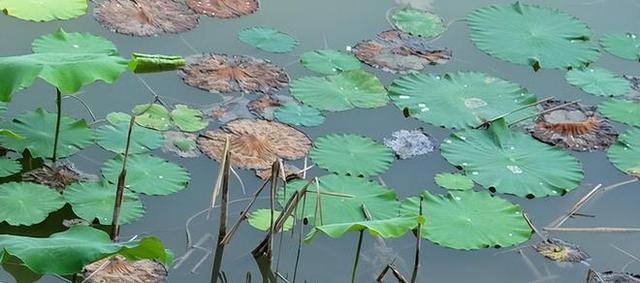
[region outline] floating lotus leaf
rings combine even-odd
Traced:
[[[199,157],[201,153],[197,146],[196,139],[197,139],[197,135],[190,133],[186,133],[174,131],[165,131],[164,134],[164,141],[163,152],[172,152],[176,154],[181,157],[190,158]]]
[[[445,64],[451,57],[451,51],[445,49],[431,48],[430,41],[424,38],[415,36],[396,30],[390,30],[378,34],[376,39],[363,41],[355,45],[352,50],[355,56],[365,63],[373,67],[394,73],[407,73],[413,71],[419,71],[424,69],[430,65]]]
[[[166,263],[171,257],[158,238],[152,236],[137,240],[118,243],[112,242],[108,234],[100,230],[87,226],[79,225],[62,232],[56,233],[47,238],[39,238],[10,235],[0,235],[0,246],[5,254],[16,256],[33,272],[40,274],[70,275],[81,271],[84,266],[107,256],[117,253],[130,259],[154,259]]]
[[[12,182],[0,184],[0,221],[5,221],[11,225],[25,225],[27,226],[39,223],[45,220],[49,214],[63,207],[65,202],[61,195],[54,190],[42,185],[31,183],[21,183]]]
[[[476,10],[465,18],[471,30],[470,36],[477,48],[494,57],[517,64],[531,66],[536,70],[540,68],[554,68],[579,67],[595,61],[599,56],[598,50],[589,40],[591,33],[587,25],[573,16],[559,10],[516,2],[512,4],[491,5]]]
[[[302,176],[302,170],[299,168],[295,166],[288,164],[284,164],[284,173],[283,175],[281,171],[281,176],[284,175],[285,179],[286,180],[303,179]],[[266,168],[268,169],[256,169],[256,174],[260,179],[264,180],[268,180],[270,179],[272,174],[272,169],[270,168]]]
[[[254,47],[264,51],[276,53],[284,53],[289,52],[295,48],[298,44],[298,41],[293,37],[287,34],[272,28],[262,27],[253,27],[242,30],[238,34],[239,40]]]
[[[427,219],[426,224],[421,227],[422,231],[421,236],[439,245],[454,249],[469,250],[493,247],[506,247],[519,244],[528,241],[533,232],[522,214],[521,207],[501,198],[492,195],[487,192],[476,192],[470,191],[452,191],[445,195],[433,195],[427,191],[423,192],[423,215]],[[418,214],[420,198],[413,197],[405,200],[402,205],[402,209],[406,215]]]
[[[583,262],[589,260],[590,256],[579,248],[578,246],[564,241],[559,239],[550,238],[546,241],[542,241],[532,246],[539,253],[545,257],[551,260],[559,262]]]
[[[127,162],[126,188],[136,192],[148,195],[168,195],[185,189],[190,179],[190,175],[188,171],[182,167],[176,164],[160,158],[145,154],[130,155]],[[122,169],[122,155],[118,156],[105,162],[102,168],[102,174],[105,179],[115,184]]]
[[[466,172],[476,183],[501,193],[513,194],[522,197],[558,196],[574,189],[579,185],[583,178],[583,173],[581,165],[577,159],[562,149],[544,144],[523,133],[510,131],[504,120],[500,119],[492,123],[488,130],[467,130],[455,133],[441,145],[441,154],[453,165],[462,167]]]
[[[325,118],[320,111],[314,108],[304,105],[296,103],[291,103],[278,107],[274,114],[275,118],[282,122],[292,125],[310,127],[319,126],[324,122]]]
[[[0,142],[2,146],[16,151],[21,152],[28,149],[32,157],[51,157],[53,153],[54,138],[56,125],[56,114],[47,112],[40,107],[34,111],[22,113],[15,118],[12,123],[8,125],[8,129],[25,138],[22,139],[16,139],[0,135]],[[86,147],[92,144],[94,140],[94,132],[88,126],[84,120],[79,120],[66,116],[62,116],[61,121],[57,156],[61,158],[69,156]]]
[[[334,175],[320,176],[318,186],[319,191],[315,191],[316,187],[313,183],[306,195],[306,202],[305,207],[299,206],[295,216],[300,219],[306,219],[316,227],[307,235],[305,241],[310,241],[319,231],[333,238],[337,238],[348,232],[366,230],[371,234],[385,238],[393,238],[402,236],[409,230],[415,228],[418,224],[418,219],[414,217],[400,217],[399,212],[399,203],[396,198],[395,192],[376,183],[363,178]],[[299,189],[308,182],[299,180],[291,182],[287,185],[286,192],[282,189],[278,192],[278,199],[282,205],[294,191]],[[316,208],[318,202],[320,202],[320,207]]]
[[[633,176],[640,177],[640,128],[628,128],[628,130],[620,136],[617,143],[611,146],[608,152],[608,157],[615,167],[624,172]]]
[[[429,12],[410,8],[406,8],[395,11],[392,15],[391,18],[394,25],[397,29],[415,36],[430,37],[438,36],[446,30],[441,17]]]
[[[123,121],[113,124],[105,125],[97,129],[97,144],[107,150],[117,153],[124,153],[126,145],[128,132],[128,122],[121,122]],[[162,146],[163,142],[163,137],[161,132],[135,125],[132,129],[131,144],[130,143],[129,154],[141,153],[156,149]]]
[[[229,19],[251,14],[257,11],[259,7],[259,0],[186,0],[187,5],[197,13],[219,18]]]
[[[596,272],[590,269],[589,270],[587,275],[587,279],[586,283],[640,283],[640,275],[622,272],[609,271],[603,272]]]
[[[270,229],[271,223],[271,209],[257,209],[249,214],[247,220],[250,225],[255,228],[262,231],[266,231]],[[282,231],[287,231],[293,229],[294,219],[290,216],[284,223]],[[281,212],[274,209],[273,217],[274,221],[280,216]]]
[[[546,114],[540,115],[526,129],[536,138],[547,143],[578,151],[585,151],[606,149],[612,144],[616,142],[618,134],[611,123],[597,112],[597,107],[593,106],[586,106],[576,103],[561,107],[566,101],[550,100],[542,103],[537,107]]]
[[[182,56],[178,56],[164,55],[154,54],[132,53],[131,56],[131,60],[128,65],[131,70],[135,73],[149,73],[176,70],[181,67],[185,66],[187,62]]]
[[[169,111],[162,105],[153,103],[155,104],[143,104],[135,106],[132,111],[136,116],[135,122],[139,125],[144,127],[161,131],[167,131],[171,126]]]
[[[445,173],[441,173],[436,175],[434,179],[437,184],[442,187],[449,190],[457,190],[462,191],[471,190],[475,185],[472,179],[467,176],[463,174]]]
[[[63,164],[58,163],[49,165],[46,164],[40,167],[22,174],[22,180],[25,181],[44,185],[57,190],[62,191],[69,185],[78,181],[83,181],[91,179],[98,179],[94,176],[85,174],[76,169],[71,163],[61,163]]]
[[[22,170],[22,165],[17,160],[11,159],[5,156],[1,157],[0,158],[0,177],[5,177],[18,173]]]
[[[129,123],[131,118],[129,114],[121,112],[111,112],[106,115],[105,120],[111,124],[125,123]]]
[[[340,74],[323,77],[301,77],[291,82],[290,91],[292,96],[306,104],[319,110],[334,111],[340,111],[349,110],[355,108],[374,108],[386,105],[389,99],[385,87],[376,76],[360,69],[342,72]]]
[[[598,108],[603,115],[615,121],[624,123],[631,126],[640,126],[640,101],[630,100],[613,99],[602,102],[598,107]]]
[[[249,100],[243,96],[222,96],[222,101],[211,106],[206,108],[203,112],[208,116],[221,123],[226,123],[233,120],[241,118],[254,118],[253,114],[248,109]]]
[[[169,0],[138,0],[134,1],[126,0],[106,0],[96,6],[94,13],[97,20],[103,27],[117,33],[138,36],[153,36],[165,33],[178,33],[187,31],[197,27],[199,16],[181,1]]]
[[[368,176],[379,175],[389,168],[394,159],[394,154],[390,149],[370,138],[360,136],[351,134],[330,134],[316,139],[313,150],[310,152],[310,156],[316,164],[320,167],[339,174],[347,174],[355,176]]]
[[[45,1],[31,0],[0,0],[0,10],[6,14],[20,19],[40,22],[58,20],[65,20],[75,18],[84,15],[87,10],[87,0],[49,0]]]
[[[127,60],[118,56],[117,51],[112,43],[105,39],[100,37],[82,33],[67,33],[60,29],[54,33],[35,40],[33,44],[34,54],[6,57],[0,58],[0,78],[2,78],[0,85],[0,101],[9,101],[13,92],[29,86],[39,77],[57,88],[64,94],[77,92],[82,86],[101,80],[112,84],[127,68]]]
[[[529,94],[527,90],[516,84],[508,81],[481,73],[473,72],[459,72],[455,73],[447,73],[443,75],[423,74],[416,73],[403,76],[395,80],[389,89],[390,96],[395,105],[407,114],[427,123],[448,128],[461,128],[474,127],[484,122],[505,114],[522,107],[535,101],[535,97]],[[506,117],[510,122],[525,116],[533,114],[533,109],[526,109]]]
[[[625,59],[639,61],[640,59],[640,39],[637,34],[629,33],[625,33],[615,32],[613,33],[608,33],[603,35],[600,42],[604,50],[618,57]]]
[[[76,215],[90,222],[96,218],[101,225],[111,225],[117,189],[115,184],[110,184],[104,182],[80,182],[70,185],[64,192],[64,199],[71,205],[73,210]],[[142,203],[136,194],[125,190],[122,201],[120,216],[119,220],[121,224],[127,224],[135,221],[142,217],[145,211]]]
[[[222,54],[208,53],[210,54],[195,55],[187,58],[188,64],[184,67],[180,69],[179,74],[188,85],[212,92],[217,93],[224,93],[241,91],[246,93],[253,92],[272,93],[277,91],[281,88],[287,86],[289,80],[288,76],[282,68],[271,63],[269,61],[248,56],[235,55],[231,56]]]
[[[230,161],[232,166],[236,166],[248,169],[266,169],[271,167],[273,162],[280,158],[291,160],[303,158],[307,153],[311,146],[311,140],[303,133],[289,126],[277,122],[253,119],[240,119],[229,122],[217,130],[212,131],[208,131],[200,136],[197,141],[201,150],[211,158],[221,161],[227,137],[230,139]]]
[[[392,133],[392,138],[384,138],[384,145],[392,149],[400,159],[407,159],[433,152],[435,147],[430,137],[420,129],[415,129],[413,130],[400,130]]]
[[[296,100],[290,96],[280,95],[264,95],[260,97],[249,102],[247,106],[250,112],[259,117],[263,119],[270,120],[274,120],[275,118],[274,113],[276,109],[283,105],[291,103],[296,103]]]
[[[165,282],[168,275],[168,271],[164,265],[158,261],[146,259],[131,261],[119,255],[116,255],[111,257],[105,258],[85,266],[82,272],[86,283],[93,283],[116,282],[134,282],[157,283]]]
[[[629,81],[618,75],[608,70],[601,68],[587,68],[585,69],[574,69],[567,72],[566,79],[568,83],[579,88],[588,93],[599,96],[619,96],[627,94],[631,89]]]
[[[305,52],[300,56],[300,60],[303,66],[308,69],[318,73],[327,75],[336,74],[343,71],[360,69],[361,67],[360,61],[351,54],[335,50],[325,49],[327,50],[316,50]]]
[[[202,130],[208,126],[209,122],[203,119],[203,112],[199,110],[190,108],[186,105],[176,104],[175,109],[171,111],[171,118],[174,124],[181,130],[185,132],[194,132]]]

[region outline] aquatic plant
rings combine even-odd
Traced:
[[[251,28],[244,29],[238,33],[238,39],[243,42],[258,49],[269,52],[276,53],[286,53],[291,51],[298,45],[298,41],[290,35],[272,28],[266,27],[253,27]]]
[[[66,20],[82,16],[87,12],[87,0],[51,0],[47,1],[29,0],[2,0],[0,3],[0,11],[4,12],[4,14],[25,20],[40,22],[58,20]]]
[[[84,267],[82,272],[85,282],[89,283],[112,282],[137,282],[156,283],[165,282],[168,275],[167,267],[162,263],[156,260],[145,259],[135,260],[129,260],[119,254],[99,260]]]
[[[189,172],[181,166],[163,159],[146,154],[135,154],[128,157],[127,170],[126,188],[136,192],[148,195],[168,195],[177,192],[186,188],[190,178]],[[119,155],[105,162],[101,170],[104,178],[113,184],[117,183],[121,171],[123,159],[123,155]]]
[[[431,139],[422,129],[415,129],[413,130],[400,130],[393,132],[391,138],[384,138],[384,145],[394,150],[397,157],[401,159],[407,159],[433,152],[435,148],[434,142]]]
[[[196,142],[197,138],[196,134],[180,132],[178,131],[165,131],[164,134],[164,144],[162,148],[163,152],[172,152],[176,154],[181,157],[188,158],[192,158],[199,157],[201,154]]]
[[[631,89],[630,82],[618,75],[606,69],[600,68],[585,68],[583,69],[573,69],[567,72],[566,79],[568,83],[579,88],[588,93],[599,96],[621,96],[627,94]]]
[[[247,105],[247,107],[252,114],[260,118],[267,120],[275,120],[274,111],[283,105],[291,103],[298,103],[294,98],[290,96],[280,95],[263,95],[255,99],[250,101]]]
[[[585,262],[590,260],[590,256],[585,252],[581,250],[578,246],[559,239],[551,238],[533,245],[533,248],[539,253],[545,257],[551,260],[561,262]]]
[[[434,176],[434,180],[439,186],[448,190],[457,190],[462,191],[471,190],[475,185],[472,179],[467,176],[463,174],[455,173],[440,173]]]
[[[218,122],[222,123],[226,123],[236,119],[245,118],[254,118],[253,114],[249,110],[249,102],[251,101],[243,96],[235,96],[231,95],[227,96],[222,96],[221,94],[222,101],[206,107],[204,108],[203,113],[207,116],[213,119]]]
[[[247,222],[253,227],[259,230],[266,231],[271,228],[271,217],[278,218],[282,212],[273,210],[273,216],[270,209],[258,209],[248,214]],[[290,217],[285,221],[282,231],[287,231],[292,229],[294,225],[294,219]]]
[[[389,168],[394,159],[394,154],[390,149],[370,138],[352,134],[330,134],[315,139],[314,147],[309,154],[312,160],[320,167],[339,174],[346,174],[354,176],[363,176],[367,177],[381,174]]]
[[[618,137],[618,142],[610,147],[607,154],[609,159],[616,168],[626,173],[637,177],[640,176],[640,129],[634,127],[629,129]]]
[[[321,49],[319,50],[307,51],[300,56],[300,62],[305,68],[318,73],[328,75],[336,74],[343,71],[354,70],[360,69],[361,67],[360,61],[351,54],[340,51],[328,49]]]
[[[116,187],[104,181],[80,182],[72,184],[66,188],[63,195],[65,200],[71,205],[74,213],[79,217],[90,222],[96,220],[103,225],[110,225],[112,221],[114,205],[116,197]],[[124,224],[132,223],[142,217],[145,212],[144,206],[137,195],[130,191],[125,191],[122,200],[119,223]]]
[[[151,54],[147,54],[135,52],[131,54],[131,59],[128,65],[129,69],[135,73],[151,73],[175,70],[187,64],[186,60],[181,56],[171,55]]]
[[[5,156],[1,157],[0,158],[0,177],[6,177],[17,173],[21,171],[22,169],[22,165],[17,160],[9,158]]]
[[[640,101],[633,100],[611,99],[602,102],[598,107],[599,111],[606,117],[615,121],[624,123],[630,126],[640,126]]]
[[[428,37],[434,37],[439,35],[445,31],[446,27],[444,26],[442,18],[432,13],[421,10],[409,8],[404,8],[396,11],[391,15],[391,19],[396,29],[397,29],[415,36]]]
[[[603,49],[615,56],[625,59],[631,60],[640,61],[640,39],[637,34],[632,33],[614,32],[603,34],[600,40],[600,43]]]
[[[128,119],[131,117],[127,114],[118,118],[112,112],[107,118],[110,124],[102,126],[96,130],[97,139],[97,144],[106,150],[118,153],[124,153],[127,142],[128,130]],[[161,147],[163,143],[163,134],[157,131],[136,125],[134,125],[132,129],[131,138],[131,144],[129,148],[129,153],[133,154],[147,152]],[[123,118],[127,118],[124,120],[120,120]]]
[[[63,207],[65,202],[61,195],[57,192],[43,185],[32,183],[21,183],[12,182],[0,184],[0,221],[5,221],[11,225],[25,225],[27,226],[39,223],[45,220],[50,213]]]
[[[274,111],[274,115],[277,120],[291,125],[310,127],[319,126],[324,122],[325,118],[320,111],[316,109],[302,104],[294,103],[289,103],[279,107]]]
[[[221,18],[225,19],[234,18],[255,13],[259,7],[259,0],[187,0],[186,4],[197,13],[213,17]]]

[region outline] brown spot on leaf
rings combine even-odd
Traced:
[[[187,0],[186,2],[188,6],[196,12],[202,14],[214,17],[223,18],[234,18],[251,14],[257,11],[259,7],[259,2],[256,0]]]

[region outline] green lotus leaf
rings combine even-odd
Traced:
[[[293,37],[287,34],[272,28],[262,27],[253,27],[242,30],[238,34],[239,40],[254,47],[268,52],[279,53],[285,53],[291,51],[298,45],[298,41]]]
[[[91,222],[96,218],[101,225],[110,225],[112,221],[114,207],[116,194],[116,185],[103,182],[78,182],[71,185],[64,190],[64,197],[71,206],[75,214],[81,218]],[[119,220],[121,224],[127,224],[136,221],[144,215],[145,210],[141,201],[135,193],[125,190],[122,201],[120,216]]]
[[[389,95],[396,106],[415,118],[434,125],[450,128],[462,128],[473,127],[531,103],[535,101],[535,97],[528,93],[527,90],[516,84],[508,81],[481,73],[473,72],[459,72],[439,75],[417,73],[406,75],[394,80],[389,90]],[[533,114],[534,109],[526,109],[505,117],[511,122],[525,116]]]
[[[0,177],[5,177],[18,173],[22,170],[22,166],[20,162],[16,160],[8,158],[9,157],[3,156],[5,157],[0,157]]]
[[[399,214],[399,203],[396,198],[395,192],[376,183],[363,178],[335,175],[321,176],[318,180],[318,192],[315,184],[310,185],[304,207],[300,204],[295,216],[300,219],[307,219],[316,226],[306,237],[305,241],[311,241],[317,232],[322,232],[331,237],[337,238],[347,232],[367,229],[371,234],[385,238],[399,237],[418,224],[416,217],[412,217],[412,225],[407,225],[407,219],[402,219]],[[282,206],[294,192],[306,184],[302,179],[288,183],[286,190],[282,189],[278,192],[278,199]],[[321,205],[316,209],[318,201]],[[369,216],[365,217],[365,209]]]
[[[521,197],[529,197],[556,196],[561,195],[576,188],[584,177],[580,162],[566,151],[540,142],[530,136],[520,132],[511,132],[503,118],[492,123],[488,130],[474,130],[470,129],[455,133],[441,145],[441,154],[453,165],[462,167],[475,182],[487,188],[494,188],[497,192],[517,195]]]
[[[429,37],[434,37],[440,35],[446,30],[442,18],[430,12],[409,8],[408,8],[398,10],[392,14],[391,18],[395,27],[400,30],[416,36]]]
[[[12,123],[8,125],[8,129],[25,138],[17,139],[10,137],[0,135],[0,143],[5,147],[20,152],[26,149],[30,151],[32,157],[51,157],[53,153],[54,138],[56,125],[56,114],[47,112],[39,107],[36,111],[22,113],[15,118]],[[94,134],[93,130],[89,128],[85,120],[79,120],[66,116],[62,116],[60,129],[58,149],[57,153],[59,158],[67,157],[94,143]]]
[[[209,123],[207,120],[203,119],[203,115],[202,111],[195,109],[190,108],[185,105],[177,104],[179,105],[175,105],[175,109],[171,111],[170,115],[173,122],[179,129],[185,132],[194,132],[199,131],[207,127]]]
[[[110,41],[105,38],[88,33],[67,33],[62,29],[58,29],[56,32],[39,37],[32,42],[32,51],[39,54],[46,53],[86,54],[118,55],[117,47]]]
[[[127,162],[126,187],[136,192],[148,195],[167,195],[177,192],[186,188],[191,176],[188,171],[182,167],[176,164],[160,158],[145,154],[130,155]],[[102,174],[105,179],[113,183],[117,183],[118,177],[122,169],[122,156],[120,155],[115,158],[109,160],[102,166]]]
[[[278,107],[274,113],[275,118],[282,122],[292,125],[303,126],[308,127],[319,126],[324,122],[325,118],[320,111],[314,108],[305,105],[294,103],[289,103]]]
[[[475,185],[472,179],[467,176],[462,174],[446,173],[440,173],[435,176],[435,182],[440,186],[446,189],[451,190],[461,190],[459,191],[471,190]]]
[[[535,70],[539,68],[554,68],[577,67],[593,62],[600,56],[598,50],[589,40],[591,33],[587,25],[575,17],[559,10],[516,2],[512,4],[491,5],[476,10],[465,18],[471,30],[470,36],[477,48],[494,57],[517,64],[533,66]]]
[[[250,225],[255,228],[262,231],[266,231],[270,229],[271,223],[271,209],[257,209],[249,214],[247,220]],[[287,231],[293,228],[294,220],[293,218],[289,217],[285,222],[283,226],[283,231]],[[280,216],[281,212],[274,210],[273,217],[274,221]]]
[[[145,104],[137,105],[133,108],[132,112],[136,115],[136,123],[139,125],[144,127],[161,131],[167,131],[171,126],[170,112],[162,105],[153,103],[155,104]]]
[[[608,70],[601,68],[587,68],[583,69],[575,69],[571,70],[566,73],[566,79],[568,83],[583,90],[588,93],[599,96],[621,96],[626,94],[632,89],[629,81],[618,75]]]
[[[615,167],[624,172],[633,176],[640,177],[640,129],[635,127],[629,129],[619,137],[618,142],[610,147],[608,153],[608,157]]]
[[[344,71],[361,69],[361,63],[356,57],[351,54],[335,50],[328,50],[314,50],[303,53],[300,57],[301,62],[304,67],[312,71],[322,74],[330,75],[339,73]]]
[[[303,77],[295,80],[290,83],[290,91],[292,96],[306,104],[319,110],[334,111],[340,111],[349,110],[355,108],[374,108],[386,105],[389,99],[385,87],[376,76],[362,70],[351,70],[335,75],[323,77]]]
[[[97,129],[97,144],[106,150],[123,154],[126,146],[129,125],[128,118],[126,122],[117,120],[125,117],[124,116],[117,116],[112,116],[110,120],[119,121],[114,124],[105,125]],[[136,125],[134,125],[132,129],[131,143],[130,144],[129,153],[133,154],[145,152],[159,148],[163,145],[164,138],[161,132]]]
[[[112,112],[108,114],[107,114],[105,118],[106,121],[114,125],[120,123],[127,123],[127,125],[130,121],[131,117],[129,114],[121,112]]]
[[[504,199],[492,195],[487,192],[461,191],[452,191],[447,195],[433,195],[426,190],[423,194],[423,215],[427,219],[426,224],[421,227],[421,236],[439,245],[450,248],[465,250],[479,249],[498,246],[505,247],[516,245],[528,241],[532,234],[532,230],[525,219],[520,207]],[[413,197],[405,200],[402,204],[402,209],[405,214],[410,215],[419,214],[419,198]]]
[[[53,234],[47,238],[39,238],[10,235],[0,235],[0,247],[4,251],[0,252],[0,258],[5,253],[17,257],[31,270],[36,273],[41,274],[72,275],[81,271],[84,266],[113,254],[120,254],[132,260],[149,259],[157,260],[166,264],[171,260],[170,252],[166,250],[159,239],[153,236],[146,237],[141,240],[130,241],[117,243],[112,242],[108,234],[100,230],[85,225],[76,225],[65,231]]]
[[[45,220],[49,214],[63,207],[65,202],[61,195],[56,191],[46,186],[33,183],[21,183],[11,182],[9,183],[0,184],[0,220],[5,221],[11,225],[25,225],[27,226],[39,223]]]
[[[320,167],[339,174],[347,174],[355,176],[372,176],[381,174],[389,168],[394,159],[394,154],[392,150],[370,138],[351,134],[329,134],[316,139],[314,147],[309,154],[315,163]]]
[[[640,101],[630,100],[612,99],[602,102],[598,107],[599,111],[605,116],[610,119],[627,124],[627,125],[639,127],[640,125]]]
[[[88,5],[86,0],[49,0],[45,1],[35,0],[0,0],[0,9],[7,15],[25,20],[34,21],[42,21],[65,20],[75,18],[83,15],[86,13]]]
[[[600,41],[601,45],[603,49],[615,56],[625,59],[632,60],[640,61],[640,39],[637,34],[629,33],[613,32],[615,33],[608,33],[603,35]]]
[[[148,73],[170,71],[179,69],[187,64],[186,60],[182,56],[178,56],[164,55],[154,54],[132,53],[130,62],[129,63],[129,69],[136,73]]]

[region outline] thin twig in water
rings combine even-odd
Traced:
[[[229,139],[227,136],[224,154],[221,165],[222,171],[221,169],[222,176],[220,184],[221,184],[221,190],[222,194],[221,199],[221,210],[219,224],[218,236],[211,276],[211,282],[216,283],[221,270],[223,255],[225,246],[222,241],[226,234],[226,228],[228,210],[229,190],[229,182],[230,160]]]
[[[243,221],[247,219],[247,216],[251,208],[260,194],[266,186],[266,185],[269,181],[268,180],[263,182],[261,186],[257,189],[250,201],[244,209],[242,210],[238,219],[229,230],[222,241],[225,245],[229,243],[231,239],[239,227],[239,226]]]
[[[419,221],[418,223],[415,236],[416,236],[416,249],[414,261],[414,265],[411,277],[411,283],[415,283],[416,281],[419,268],[420,264],[420,260],[421,240],[421,229],[422,225]],[[422,217],[423,213],[423,202],[424,198],[422,194],[420,196],[419,209],[418,213],[419,211],[418,217]]]
[[[477,129],[481,128],[486,127],[493,122],[497,120],[505,117],[512,114],[523,110],[532,107],[537,106],[537,105],[555,98],[556,97],[548,97],[537,101],[520,107],[503,114],[497,116],[482,123],[475,127],[473,128]]]
[[[605,233],[610,232],[631,233],[640,232],[640,228],[635,228],[613,227],[574,227],[570,228],[556,227],[546,227],[543,229],[547,231],[566,232],[603,232]]]
[[[246,195],[246,192],[244,183],[238,173],[232,168],[230,168],[231,173],[235,176],[239,183],[243,194]]]
[[[217,197],[221,190],[224,177],[225,165],[228,161],[224,159],[228,156],[230,149],[230,140],[228,135],[226,138],[225,145],[223,151],[223,159],[220,163],[220,165],[217,177],[213,187],[210,203],[209,211],[207,215],[207,219],[210,219],[211,209],[214,207]]]
[[[615,245],[610,243],[609,245],[613,248],[624,254],[628,256],[635,261],[639,263],[640,263],[640,258],[637,257],[629,252],[626,251],[619,247]]]
[[[578,103],[581,100],[579,99],[573,101],[556,106],[537,113],[532,115],[529,115],[510,123],[509,127],[513,126],[523,121],[542,115],[549,113],[567,106]]]
[[[379,283],[383,282],[383,280],[385,276],[388,271],[391,271],[392,273],[399,283],[406,283],[408,282],[401,273],[397,270],[393,264],[387,264],[383,270],[381,272],[376,278],[376,282]]]
[[[72,94],[74,95],[67,95],[62,98],[65,99],[70,98],[74,99],[80,103],[87,111],[91,117],[93,122],[97,121],[97,119],[93,112],[87,103],[82,99],[76,96],[76,94]]]
[[[534,232],[537,236],[539,236],[544,242],[548,241],[548,239],[547,235],[535,227],[535,226],[526,213],[523,213],[523,216],[530,227]]]

